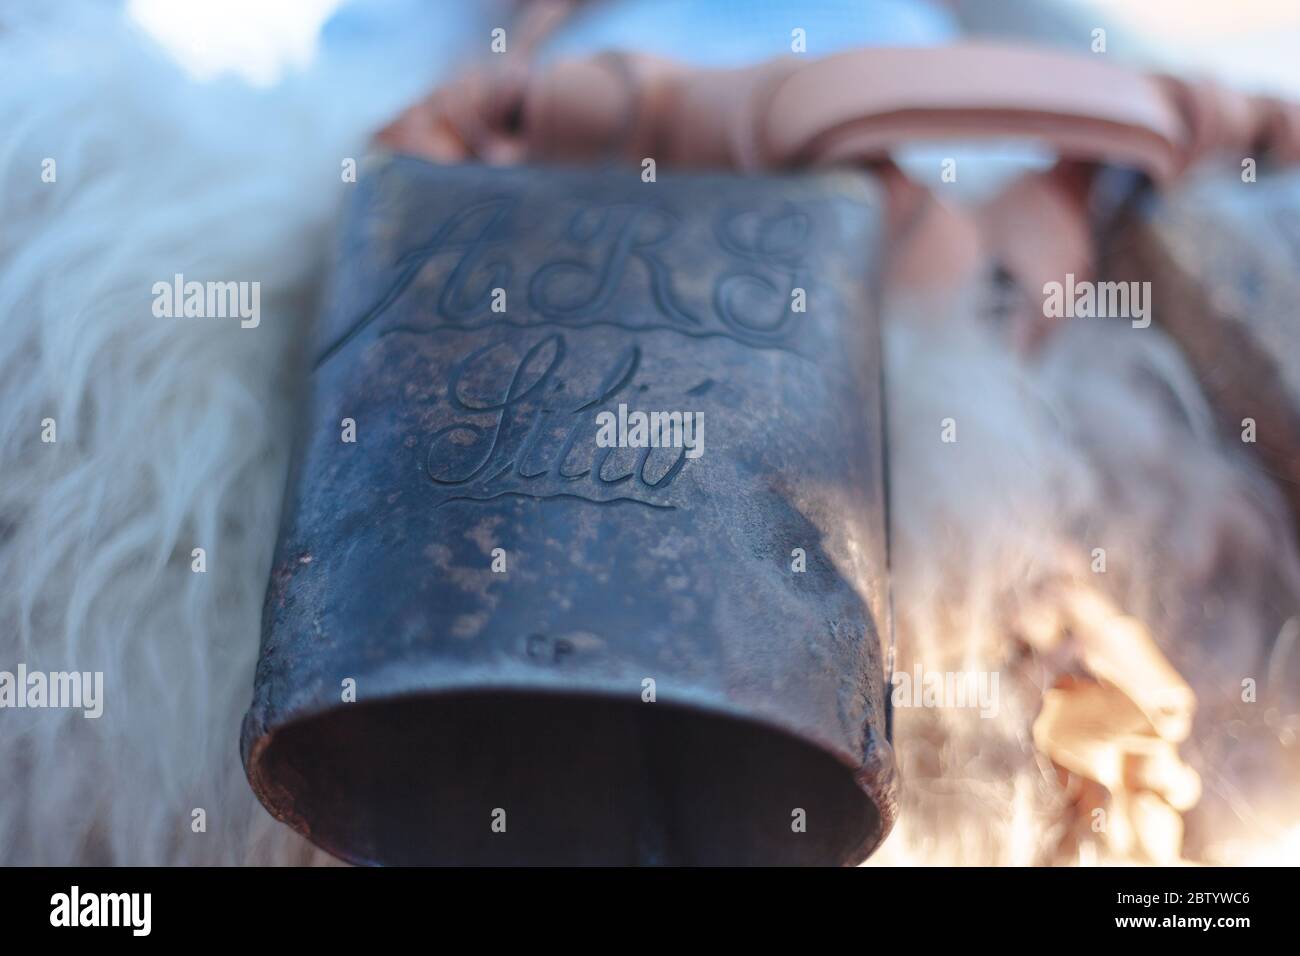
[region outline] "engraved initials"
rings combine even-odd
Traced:
[[[449,372],[447,399],[452,408],[468,418],[443,427],[432,435],[425,459],[426,474],[435,485],[449,489],[472,487],[474,493],[448,500],[483,499],[508,494],[523,494],[528,497],[580,497],[592,501],[629,500],[655,504],[655,494],[669,488],[687,464],[686,449],[641,448],[631,466],[619,474],[610,461],[617,448],[595,448],[594,434],[595,411],[630,389],[641,363],[641,348],[633,344],[617,355],[589,397],[556,404],[557,397],[568,394],[561,373],[570,352],[564,335],[552,334],[536,342],[518,361],[503,365],[502,360],[514,354],[508,342],[497,342],[475,350],[455,364]],[[551,474],[564,485],[552,493],[534,489],[533,482]],[[625,495],[615,500],[608,495],[615,486],[626,486]],[[591,451],[585,467],[581,467],[581,440]],[[546,445],[546,436],[564,435],[560,442]],[[674,450],[676,455],[668,462],[664,456]],[[485,397],[490,393],[503,396],[498,399]]]
[[[582,250],[603,244],[609,248],[604,261],[594,267],[575,259],[556,261],[543,266],[534,275],[529,288],[529,302],[537,312],[555,321],[569,321],[588,317],[606,308],[622,283],[631,260],[638,260],[649,273],[654,299],[661,312],[671,321],[689,326],[698,326],[701,321],[682,307],[673,291],[670,270],[658,253],[673,238],[676,220],[663,210],[646,206],[618,204],[606,207],[581,209],[572,216],[564,236]]]

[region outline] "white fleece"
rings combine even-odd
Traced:
[[[1063,780],[1029,737],[1044,692],[1064,673],[1086,674],[1057,599],[1070,588],[1095,591],[1140,620],[1198,697],[1197,720],[1181,756],[1201,774],[1206,793],[1187,817],[1186,856],[1205,862],[1239,862],[1278,838],[1294,837],[1300,814],[1292,805],[1300,777],[1293,732],[1300,727],[1300,654],[1290,653],[1300,621],[1300,570],[1291,514],[1243,446],[1215,428],[1209,406],[1174,344],[1156,327],[1133,329],[1128,322],[1085,319],[1067,321],[1039,355],[1017,357],[967,295],[945,303],[892,303],[885,326],[890,437],[892,558],[898,670],[997,671],[1002,705],[992,720],[971,709],[904,709],[895,711],[895,748],[904,785],[899,824],[873,862],[1004,865],[1083,862],[1106,857],[1105,846],[1074,804],[1078,780]],[[1243,678],[1255,678],[1261,691],[1254,705],[1241,701]],[[955,420],[957,442],[941,442],[941,422]],[[1105,573],[1095,572],[1095,548],[1105,548]]]
[[[254,89],[234,79],[193,83],[110,4],[72,2],[9,5],[0,11],[0,184],[0,670],[104,671],[104,715],[97,720],[59,709],[0,710],[0,862],[7,864],[285,862],[307,858],[311,848],[263,811],[249,790],[238,756],[238,723],[251,698],[252,673],[291,437],[291,395],[335,216],[343,194],[342,161],[359,155],[369,133],[432,82],[447,53],[447,38],[429,37],[424,51],[408,43],[400,63],[379,45],[343,64],[290,77],[272,89]],[[153,315],[151,286],[178,273],[197,281],[260,281],[261,324],[245,329],[234,319],[160,318]],[[206,573],[191,571],[192,549],[206,549]],[[56,442],[42,443],[42,420],[55,419]],[[42,182],[45,159],[54,159],[55,182]],[[195,832],[198,809],[206,815],[206,832]]]

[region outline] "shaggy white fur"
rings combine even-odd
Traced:
[[[432,80],[437,51],[399,75],[293,80],[262,92],[229,82],[193,85],[97,3],[0,13],[0,129],[0,317],[0,668],[104,670],[107,700],[100,720],[57,709],[0,712],[0,767],[8,784],[0,809],[0,863],[148,863],[320,862],[320,854],[268,817],[250,794],[237,754],[238,723],[248,701],[289,443],[297,364],[341,190],[340,160],[357,155],[366,134]],[[1241,454],[1214,437],[1203,401],[1179,357],[1154,327],[1140,335],[1099,323],[1074,323],[1036,360],[1014,358],[983,319],[944,308],[897,310],[887,343],[899,667],[1003,669],[1002,708],[994,721],[965,712],[899,711],[895,720],[905,785],[903,818],[880,861],[1016,863],[1059,860],[1072,797],[1029,738],[1042,691],[1056,675],[1079,668],[1071,650],[1040,654],[1043,610],[1062,586],[1098,587],[1146,622],[1210,707],[1236,695],[1242,676],[1263,675],[1281,622],[1294,613],[1300,573],[1281,503]],[[192,279],[261,281],[262,323],[155,318],[150,288],[178,273]],[[1212,798],[1215,724],[1193,736]],[[1107,547],[1111,569],[1100,583],[1087,566],[1091,548]],[[959,443],[939,443],[939,421],[958,418]],[[1255,776],[1233,778],[1233,819]],[[190,571],[194,547],[207,550],[207,573]],[[57,442],[40,441],[44,418],[57,420]],[[57,182],[41,182],[43,159],[57,161]],[[193,832],[193,812],[206,811],[206,832]]]
[[[1240,862],[1254,858],[1263,842],[1293,836],[1298,813],[1287,806],[1300,778],[1295,754],[1300,656],[1291,652],[1300,618],[1300,567],[1287,506],[1242,449],[1220,438],[1204,398],[1176,348],[1157,328],[1133,329],[1127,323],[1080,319],[1059,330],[1039,356],[1017,357],[987,318],[947,303],[895,304],[886,327],[897,669],[999,671],[1001,712],[991,720],[972,710],[911,709],[895,711],[895,744],[904,783],[900,822],[874,862],[1012,864],[1084,862],[1110,855],[1090,816],[1078,819],[1079,780],[1063,779],[1033,744],[1030,730],[1044,693],[1063,674],[1087,675],[1078,645],[1090,623],[1068,617],[1069,594],[1095,595],[1140,620],[1198,697],[1198,718],[1181,754],[1202,776],[1205,795],[1188,817],[1186,856],[1206,862]],[[1259,706],[1242,702],[1242,679],[1259,682]],[[957,443],[940,443],[940,422],[957,421]],[[1106,573],[1093,571],[1093,548],[1106,549]]]
[[[99,720],[57,709],[0,711],[0,767],[7,785],[0,806],[0,863],[257,863],[306,859],[310,848],[264,812],[248,790],[237,752],[239,721],[247,704],[290,440],[295,368],[342,190],[342,160],[360,156],[368,134],[435,79],[435,64],[451,58],[446,36],[396,64],[391,51],[376,47],[357,70],[293,77],[267,91],[230,80],[193,84],[114,8],[100,3],[12,4],[0,12],[0,129],[0,310],[5,332],[0,347],[0,669],[104,671],[106,703]],[[179,273],[196,280],[261,281],[261,323],[245,330],[233,319],[159,319],[152,314],[152,285]],[[191,550],[206,549],[207,573],[191,572]],[[56,443],[41,442],[41,421],[56,419]],[[44,159],[55,159],[56,182],[41,181]],[[193,810],[206,812],[206,832],[192,832]]]

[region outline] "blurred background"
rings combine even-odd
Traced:
[[[992,35],[1019,36],[1066,44],[1098,25],[1107,28],[1114,55],[1172,69],[1203,71],[1250,89],[1300,92],[1300,6],[1288,0],[1249,0],[1229,4],[1214,0],[1045,0],[862,0],[798,5],[812,21],[834,22],[836,37],[846,45],[863,42],[938,43],[964,30]],[[508,3],[454,4],[429,0],[280,0],[274,4],[245,0],[124,0],[125,13],[195,77],[211,77],[228,71],[256,84],[271,84],[287,72],[306,70],[319,60],[363,53],[375,41],[394,47],[430,48],[436,37],[474,20],[505,22]],[[658,40],[667,46],[681,45],[681,35],[669,30],[675,17],[688,16],[719,61],[731,60],[754,41],[750,31],[737,31],[730,20],[743,5],[747,23],[761,22],[764,12],[789,20],[788,4],[768,2],[634,0],[620,4],[623,35],[653,47],[656,23],[663,29]],[[769,54],[784,49],[785,31],[777,31]],[[705,28],[711,19],[722,29],[712,35]]]

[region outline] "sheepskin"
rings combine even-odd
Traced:
[[[250,700],[264,592],[277,528],[303,349],[336,212],[344,195],[343,160],[361,156],[368,134],[432,82],[451,55],[447,39],[434,36],[399,62],[380,44],[339,69],[304,73],[262,90],[232,77],[194,83],[112,4],[66,2],[9,5],[0,11],[0,129],[0,318],[0,670],[104,671],[105,712],[97,720],[63,709],[0,710],[0,764],[6,784],[0,807],[0,864],[298,863],[311,857],[310,846],[270,818],[250,793],[237,752],[239,721]],[[260,281],[260,324],[244,329],[236,319],[158,318],[151,287],[179,273],[194,281]],[[206,572],[191,571],[195,547],[206,551]],[[41,441],[45,419],[55,420],[54,443]],[[42,181],[46,159],[54,160],[54,182]]]
[[[1079,626],[1061,613],[1065,594],[1086,594],[1134,616],[1197,696],[1196,720],[1179,756],[1202,778],[1203,796],[1188,815],[1179,859],[1210,863],[1282,862],[1270,846],[1297,853],[1294,794],[1300,781],[1295,732],[1300,729],[1300,657],[1294,647],[1300,622],[1300,564],[1288,508],[1242,444],[1216,430],[1211,410],[1177,348],[1156,326],[1137,330],[1124,321],[1076,320],[1058,330],[1040,353],[1017,355],[977,292],[943,303],[895,302],[885,329],[890,427],[892,584],[896,621],[895,668],[998,672],[1000,706],[994,719],[967,708],[896,709],[894,727],[903,791],[899,823],[873,862],[1006,865],[1153,861],[1114,852],[1104,821],[1079,804],[1084,781],[1064,776],[1033,744],[1031,729],[1045,692],[1064,676],[1091,679],[1078,651]],[[941,421],[955,420],[957,442],[941,442]],[[1242,700],[1245,679],[1257,683],[1257,699]],[[1093,556],[1105,550],[1104,572]]]

